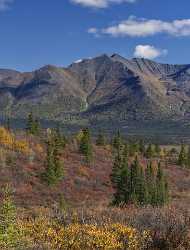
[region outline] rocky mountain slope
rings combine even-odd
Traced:
[[[119,55],[115,54],[111,56],[104,55],[91,59],[85,59],[66,68],[57,67],[49,65],[33,72],[22,73],[12,70],[0,70],[0,115],[21,118],[25,118],[29,111],[33,111],[36,115],[44,119],[63,120],[66,115],[71,114],[88,120],[92,115],[96,119],[104,120],[109,119],[124,119],[130,121],[139,120],[143,121],[150,120],[175,120],[188,119],[190,112],[190,65],[170,65],[157,63],[149,60],[136,58],[129,60],[122,57]]]

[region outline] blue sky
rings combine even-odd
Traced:
[[[190,63],[190,0],[118,0],[10,0],[0,0],[0,68],[10,68],[25,71],[29,71],[47,64],[53,64],[62,66],[66,66],[76,60],[95,56],[104,53],[112,54],[117,53],[129,58],[136,56],[149,58],[166,63]]]

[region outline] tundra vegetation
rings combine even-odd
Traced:
[[[6,127],[0,127],[0,154],[1,170],[0,181],[1,192],[0,215],[0,249],[43,249],[47,250],[72,249],[108,249],[123,250],[158,249],[162,250],[175,249],[190,249],[190,215],[189,211],[190,199],[190,147],[186,145],[162,145],[146,143],[142,140],[133,141],[125,139],[118,130],[112,138],[107,138],[103,131],[99,131],[96,137],[92,136],[89,128],[83,128],[75,134],[65,136],[61,128],[49,129],[44,129],[40,126],[40,122],[30,112],[26,129],[21,131],[11,130],[10,125]]]

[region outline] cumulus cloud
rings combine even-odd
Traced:
[[[10,4],[15,0],[0,0],[0,11],[3,11],[8,9]]]
[[[169,52],[165,49],[160,49],[153,47],[155,46],[147,45],[137,45],[135,49],[134,56],[137,57],[149,59],[154,59],[160,56],[166,55]]]
[[[174,36],[190,36],[190,19],[172,20],[174,21],[169,22],[160,20],[150,19],[151,20],[145,19],[139,19],[133,16],[126,19],[128,20],[123,21],[116,25],[105,28],[97,31],[96,33],[107,34],[112,36],[115,37],[129,36],[134,37],[144,37],[151,36],[162,33],[168,34]]]
[[[126,2],[128,3],[132,3],[136,1],[137,0],[69,0],[72,2],[86,7],[99,8],[105,8],[109,6],[110,4],[115,3],[117,4]]]

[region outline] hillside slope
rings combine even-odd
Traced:
[[[126,120],[133,121],[139,120],[143,121],[148,120],[183,120],[188,119],[190,110],[190,65],[170,65],[157,63],[149,60],[136,58],[129,60],[115,54],[111,56],[104,55],[91,59],[85,59],[77,63],[73,63],[67,68],[62,68],[49,65],[33,72],[23,73],[11,70],[0,70],[0,115],[21,118],[25,118],[31,110],[39,117],[43,119],[50,119],[62,121],[67,114],[80,115],[78,116],[88,119],[93,116],[97,119],[104,120],[109,118],[118,120],[125,115]]]

